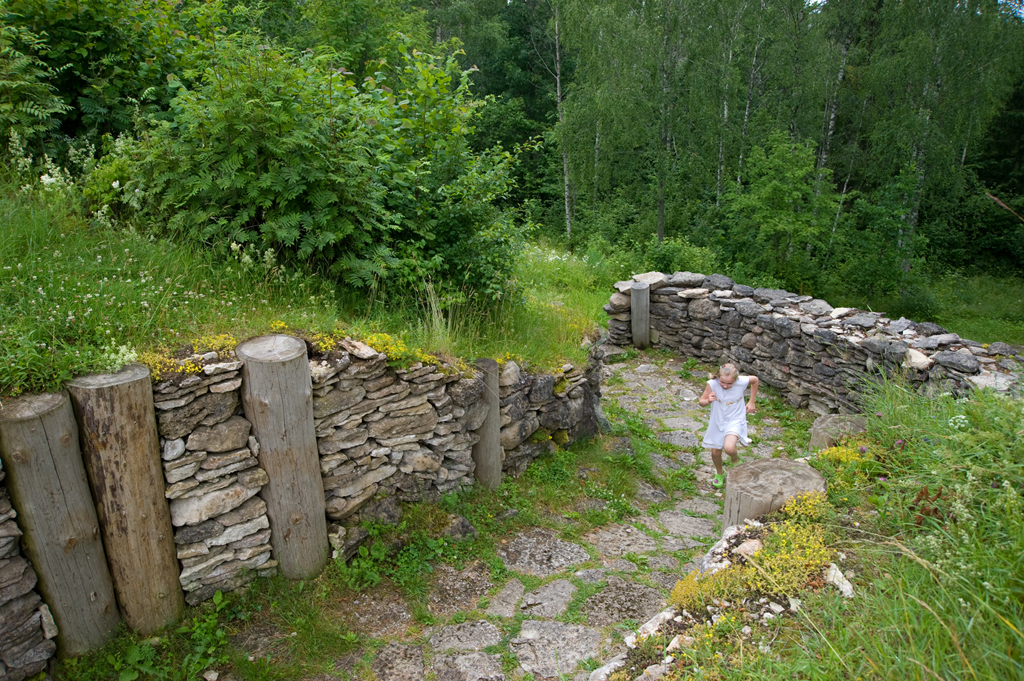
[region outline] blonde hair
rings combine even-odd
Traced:
[[[717,372],[713,374],[709,374],[709,379],[716,379],[725,378],[731,376],[738,378],[740,372],[734,364],[730,363],[725,364],[720,366]]]

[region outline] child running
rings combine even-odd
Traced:
[[[712,405],[709,423],[702,445],[711,449],[713,463],[717,472],[711,484],[716,488],[721,488],[726,484],[722,458],[723,448],[729,455],[733,464],[738,463],[737,444],[748,446],[750,442],[747,433],[747,415],[756,412],[755,403],[759,380],[756,376],[741,376],[735,365],[728,363],[719,368],[717,376],[708,381],[704,391],[698,401],[701,406]],[[744,407],[744,394],[748,385],[751,391],[749,400]]]

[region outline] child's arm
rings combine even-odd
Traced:
[[[756,412],[756,396],[759,384],[759,379],[755,376],[749,376],[749,385],[751,394],[745,411],[749,414]]]
[[[706,385],[703,393],[698,401],[700,406],[704,407],[708,406],[712,402],[717,401],[717,398],[713,390],[710,385]]]

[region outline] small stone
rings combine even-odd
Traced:
[[[449,516],[449,524],[442,534],[456,541],[460,541],[469,538],[477,538],[479,533],[467,519],[460,515],[454,514]]]
[[[241,386],[242,380],[241,376],[237,378],[222,382],[210,385],[209,389],[211,393],[224,393],[236,390]]]
[[[165,440],[162,450],[161,456],[164,461],[171,461],[180,457],[186,451],[184,439],[180,438],[178,438],[171,440]]]
[[[165,471],[165,482],[169,485],[173,485],[192,477],[199,469],[201,464],[199,461],[189,464]]]
[[[776,614],[782,614],[786,609],[785,607],[777,603],[773,602],[769,602],[768,607]]]
[[[203,367],[203,371],[205,375],[210,376],[239,370],[244,364],[240,361],[235,361],[229,362],[208,364]]]
[[[43,631],[45,639],[53,639],[60,633],[47,604],[42,604],[39,609],[40,616],[40,621]]]
[[[259,467],[254,467],[239,473],[237,479],[239,484],[248,489],[258,489],[269,483],[269,477],[265,470]]]
[[[266,513],[267,506],[265,501],[261,498],[257,496],[250,499],[235,509],[218,517],[217,522],[226,527],[227,527],[251,520]]]
[[[251,428],[250,422],[239,416],[233,416],[222,422],[211,426],[199,426],[190,434],[186,442],[186,449],[191,451],[222,452],[239,449],[246,446]]]
[[[681,298],[688,299],[698,299],[706,297],[709,295],[709,290],[705,288],[690,288],[679,291],[677,295]]]
[[[236,483],[226,488],[198,497],[174,499],[170,504],[170,511],[172,523],[175,527],[190,525],[196,525],[210,518],[221,515],[237,507],[255,495],[259,490],[255,488],[248,488]]]
[[[936,361],[918,350],[913,348],[909,348],[905,357],[905,362],[909,367],[918,371],[928,371]]]

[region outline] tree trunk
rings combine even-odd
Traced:
[[[100,536],[99,525],[79,447],[78,429],[67,393],[25,396],[8,403],[0,413],[0,449],[6,463],[8,489],[19,517],[25,551],[37,573],[40,589],[58,627],[57,643],[62,657],[76,657],[106,644],[120,620],[112,582]]]
[[[164,483],[150,373],[144,365],[132,364],[114,374],[91,375],[73,380],[68,385],[79,427],[86,469],[96,504],[103,541],[117,598],[126,624],[144,636],[150,635],[181,618],[185,601],[178,580],[179,569],[168,505],[164,496]]]
[[[562,94],[561,75],[560,37],[558,9],[557,4],[554,8],[554,32],[556,97],[557,113],[560,126],[564,126],[563,98]],[[563,185],[567,239],[571,239],[572,223],[570,192],[570,182],[568,156],[564,139],[562,143]]]
[[[268,335],[248,340],[237,346],[235,355],[244,362],[242,396],[245,417],[252,423],[254,434],[260,446],[258,460],[270,479],[259,493],[267,505],[267,514],[271,529],[271,542],[283,576],[290,579],[307,579],[317,576],[328,562],[329,554],[326,520],[326,509],[313,416],[311,379],[305,342],[287,335]]]

